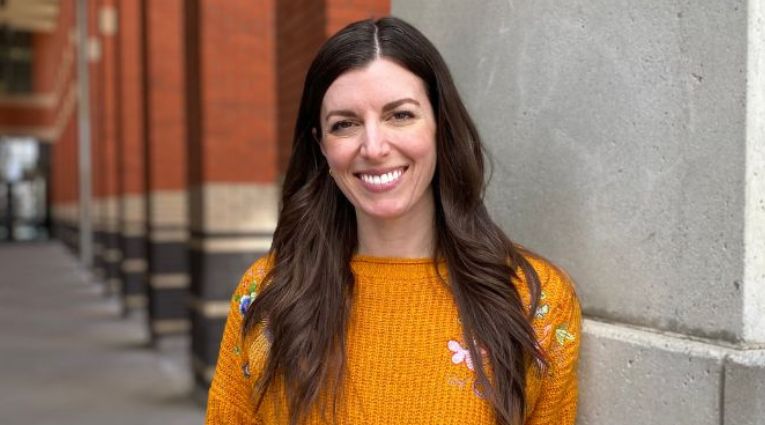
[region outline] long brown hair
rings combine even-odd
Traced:
[[[279,381],[286,392],[290,424],[296,424],[306,417],[314,403],[328,400],[321,394],[329,394],[337,402],[345,366],[346,334],[354,292],[351,260],[357,246],[356,212],[328,174],[328,167],[314,134],[321,134],[319,114],[324,95],[334,80],[347,71],[362,68],[380,56],[394,61],[423,80],[435,114],[437,163],[432,183],[435,203],[435,247],[432,259],[445,258],[448,269],[448,283],[457,306],[466,342],[472,357],[478,359],[482,348],[492,372],[490,378],[481,361],[474,362],[477,383],[494,409],[498,424],[519,425],[525,417],[525,372],[533,363],[545,364],[530,321],[539,297],[540,283],[534,270],[489,215],[483,201],[485,187],[484,153],[476,127],[464,107],[447,67],[437,50],[418,30],[400,19],[388,17],[352,23],[325,42],[307,72],[295,129],[292,152],[284,181],[280,212],[271,250],[274,265],[264,280],[268,282],[247,312],[244,333],[267,319],[272,342],[266,364],[255,387],[258,406],[267,390]],[[532,296],[531,310],[525,310],[514,284],[520,282],[519,272],[523,274]]]

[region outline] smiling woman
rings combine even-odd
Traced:
[[[271,252],[250,266],[234,295],[208,400],[207,423],[320,424],[574,424],[577,395],[576,366],[578,355],[581,312],[569,278],[552,264],[512,243],[492,220],[484,205],[484,154],[477,131],[461,101],[445,63],[433,45],[416,29],[395,17],[353,23],[328,40],[316,56],[306,76],[282,198],[282,206]]]

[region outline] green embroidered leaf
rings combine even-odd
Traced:
[[[575,336],[567,330],[567,325],[559,325],[555,331],[555,337],[558,344],[562,346],[567,342],[575,341]]]
[[[241,349],[238,345],[233,348],[233,353],[238,356],[242,355],[241,354]]]
[[[546,299],[546,295],[545,291],[541,291],[540,296],[540,300],[544,300]]]
[[[251,283],[249,284],[248,288],[248,292],[252,293],[253,295],[256,291],[257,287],[257,282],[253,279]]]
[[[237,294],[236,294],[232,297],[232,301],[236,303],[239,303],[241,299],[242,296]]]

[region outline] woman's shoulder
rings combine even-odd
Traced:
[[[526,250],[521,251],[523,257],[537,275],[541,291],[541,297],[549,302],[555,301],[562,302],[572,302],[576,297],[575,283],[567,272],[561,267],[539,254]],[[525,283],[524,287],[528,290],[527,281],[522,271],[519,271],[520,277]]]
[[[522,251],[523,257],[537,274],[540,287],[539,299],[533,314],[532,325],[542,348],[549,353],[566,352],[575,357],[578,349],[581,332],[581,309],[574,282],[566,271],[542,256],[528,251]],[[517,287],[528,312],[531,308],[528,285],[523,273],[519,271],[522,284]]]
[[[581,315],[581,311],[574,281],[564,269],[546,258],[536,253],[524,249],[520,251],[524,259],[531,267],[537,276],[540,288],[539,298],[534,315],[535,326],[545,324],[551,320],[557,321],[568,320],[577,322]],[[519,281],[516,287],[525,306],[531,308],[531,299],[528,279],[520,266],[517,271]]]
[[[268,273],[273,266],[273,255],[269,253],[259,257],[253,261],[242,275],[234,292],[234,297],[237,302],[243,297],[253,297],[261,290]]]

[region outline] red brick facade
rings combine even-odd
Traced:
[[[134,0],[119,0],[119,22],[117,35],[119,44],[118,66],[119,78],[120,143],[119,156],[120,194],[143,194],[145,190],[144,101],[145,94],[143,88],[143,53],[141,47],[142,28],[141,15],[141,2]]]
[[[102,0],[97,3],[99,8],[97,18],[99,22],[98,27],[98,35],[102,41],[101,77],[103,90],[101,94],[101,109],[103,113],[103,126],[102,133],[104,173],[103,180],[104,184],[103,195],[109,197],[117,196],[118,164],[117,166],[118,155],[117,151],[118,145],[119,112],[118,93],[119,82],[118,77],[117,59],[118,47],[116,35],[116,0]]]
[[[60,2],[61,8],[56,29],[53,33],[38,33],[33,36],[33,72],[32,76],[35,95],[41,96],[48,105],[17,112],[29,114],[32,121],[37,120],[36,125],[47,127],[47,131],[53,138],[48,141],[53,143],[50,174],[51,200],[54,206],[77,202],[79,196],[78,179],[77,121],[75,92],[76,74],[76,44],[74,39],[75,25],[75,13],[73,0],[66,0]],[[13,122],[13,118],[6,116],[16,126],[21,122]]]
[[[148,131],[147,150],[148,190],[178,190],[185,189],[187,180],[186,169],[186,112],[185,97],[186,89],[184,51],[184,17],[183,0],[147,1],[145,37],[146,37],[148,80],[147,85]]]
[[[274,30],[275,16],[274,0],[231,0],[224,2],[209,0],[196,0],[194,9],[190,11],[189,28],[197,28],[197,33],[192,37],[194,45],[190,46],[189,68],[197,75],[191,82],[191,91],[194,101],[190,106],[194,118],[191,123],[195,134],[192,140],[192,184],[207,182],[273,182],[276,178],[276,77],[275,56],[276,50]]]

